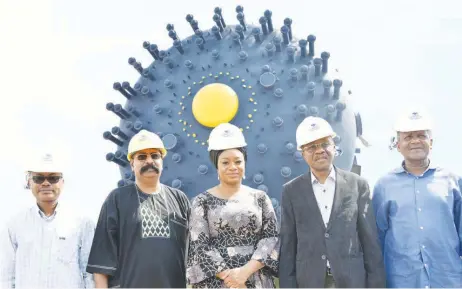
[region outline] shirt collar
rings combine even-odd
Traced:
[[[330,180],[335,182],[336,178],[336,173],[334,167],[332,166],[329,174],[327,178],[327,180]],[[314,184],[319,183],[319,182],[316,177],[311,170],[311,180],[312,184]]]
[[[36,208],[35,208],[37,211],[40,217],[49,219],[50,218],[54,217],[56,215],[60,208],[60,205],[59,202],[56,206],[54,211],[52,215],[50,216],[46,216],[44,212],[42,211],[38,205],[39,204],[36,204]]]
[[[402,161],[401,165],[392,171],[392,173],[398,174],[403,173],[407,173],[407,170],[405,168],[405,163],[406,162]],[[422,173],[422,175],[426,173],[429,170],[434,170],[438,167],[430,161],[429,164],[428,168]]]

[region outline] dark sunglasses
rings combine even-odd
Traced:
[[[159,153],[151,153],[150,155],[153,160],[156,160],[161,158],[163,156]],[[137,159],[137,160],[141,161],[145,161],[147,158],[148,154],[140,154],[136,157]]]
[[[32,178],[33,182],[37,184],[41,184],[46,180],[51,184],[55,184],[63,177],[61,176],[54,175],[48,176],[44,176],[38,175],[40,176],[32,176]]]

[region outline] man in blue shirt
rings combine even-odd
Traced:
[[[398,119],[395,125],[397,135],[394,145],[403,156],[404,160],[401,165],[378,180],[373,193],[373,205],[376,216],[377,227],[384,257],[387,277],[387,287],[421,288],[438,287],[462,287],[462,232],[461,211],[462,207],[461,192],[462,182],[461,178],[450,172],[431,163],[428,156],[433,143],[432,134],[432,123],[425,111],[411,111]]]

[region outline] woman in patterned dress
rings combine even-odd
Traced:
[[[211,160],[217,169],[219,181],[218,185],[198,195],[193,201],[189,225],[190,233],[190,239],[187,266],[187,275],[188,283],[194,288],[274,288],[273,276],[277,276],[278,264],[278,230],[276,216],[270,199],[265,192],[251,188],[241,184],[245,171],[245,163],[247,159],[245,138],[242,133],[236,126],[226,123],[218,126],[212,131],[209,137],[209,148]]]

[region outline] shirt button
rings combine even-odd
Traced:
[[[327,256],[323,255],[320,257],[324,260],[327,258],[325,257]]]
[[[418,208],[418,211],[421,211],[421,208]]]
[[[329,233],[325,233],[325,237],[328,238],[329,238],[330,234],[329,236]]]
[[[428,264],[424,264],[425,267],[428,267]]]
[[[421,225],[420,229],[423,230],[424,229]]]
[[[425,249],[425,245],[422,245],[422,249]]]

